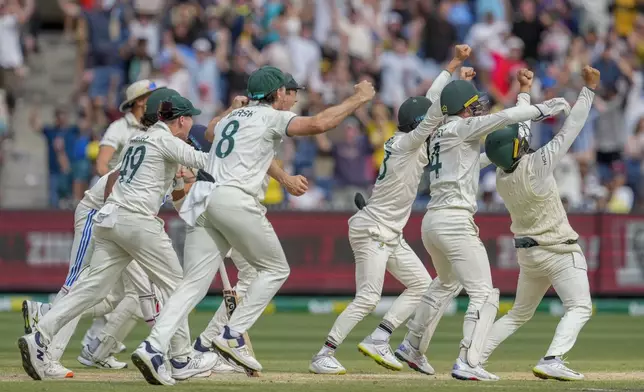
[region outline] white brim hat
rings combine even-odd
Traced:
[[[146,79],[146,80],[137,81],[129,86],[126,90],[126,100],[119,105],[119,111],[124,112],[128,109],[134,101],[140,98],[145,95],[150,93],[162,87],[156,84],[156,83]]]

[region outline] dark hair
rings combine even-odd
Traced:
[[[263,104],[266,104],[271,105],[277,101],[277,90],[270,93],[266,96],[258,101]]]

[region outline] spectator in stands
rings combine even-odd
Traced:
[[[339,141],[333,142],[325,135],[319,135],[318,139],[320,150],[332,156],[334,160],[334,183],[333,202],[336,208],[345,209],[352,209],[355,192],[364,192],[372,183],[375,178],[373,174],[371,155],[374,150],[365,134],[361,134],[359,121],[353,117],[349,117],[339,128],[343,136]]]
[[[634,203],[634,193],[626,184],[627,179],[625,165],[620,161],[614,161],[610,168],[611,172],[604,184],[604,185],[608,192],[607,199],[607,212],[614,213],[629,213],[633,207]]]
[[[74,204],[78,202],[84,197],[84,192],[88,189],[88,185],[92,175],[91,171],[90,162],[88,156],[88,149],[93,137],[91,124],[87,116],[83,116],[78,120],[79,127],[78,134],[74,142],[72,149],[72,154],[69,158],[71,163],[73,183],[72,188]]]
[[[381,76],[381,87],[380,96],[383,101],[392,111],[397,109],[407,97],[417,95],[416,86],[418,86],[423,79],[423,73],[422,64],[419,58],[409,52],[408,42],[404,37],[400,36],[394,39],[392,50],[388,50],[380,55],[378,64],[380,68]]]
[[[69,118],[69,114],[65,108],[60,107],[55,110],[55,119],[53,125],[42,126],[42,121],[39,110],[35,108],[31,111],[30,119],[31,127],[35,130],[40,129],[46,141],[47,146],[49,177],[49,203],[52,208],[61,208],[63,204],[71,195],[72,177],[72,170],[70,157],[74,155],[74,149],[76,140],[79,134],[78,127],[70,124]]]
[[[518,18],[514,22],[512,26],[512,34],[520,39],[523,44],[525,58],[535,60],[539,58],[539,48],[542,36],[546,28],[543,23],[538,17],[536,5],[534,0],[521,0],[519,6]]]
[[[219,93],[220,89],[219,87],[220,75],[216,60],[212,51],[212,43],[206,38],[199,38],[193,44],[193,48],[196,53],[196,60],[189,63],[189,71],[193,79],[193,86],[197,93],[196,105],[203,113],[196,118],[196,123],[207,124],[215,115],[217,109],[221,107]]]
[[[16,96],[19,92],[21,82],[26,75],[27,71],[24,61],[21,40],[21,26],[29,21],[34,11],[34,0],[25,0],[22,4],[17,0],[0,0],[0,35],[2,39],[0,46],[0,88],[4,89],[7,95],[7,100],[10,111],[13,111],[14,103]]]
[[[424,26],[422,33],[421,50],[423,57],[427,60],[428,74],[432,78],[440,73],[442,66],[449,58],[451,49],[456,42],[457,34],[455,27],[447,20],[451,6],[451,2],[442,0],[436,9],[432,2],[421,2],[420,5],[425,19]]]
[[[613,85],[603,87],[600,93],[596,96],[593,104],[598,113],[597,121],[595,125],[596,156],[600,177],[603,182],[609,181],[612,173],[612,167],[615,162],[621,161],[624,148],[628,136],[624,127],[624,114],[623,110],[624,96],[623,92],[617,91],[617,87]]]
[[[372,167],[375,173],[378,171],[384,159],[384,144],[397,130],[397,122],[394,120],[390,111],[380,100],[376,100],[371,109],[371,116],[361,121],[366,128],[369,140],[374,150],[372,158]],[[359,115],[362,113],[355,113]]]

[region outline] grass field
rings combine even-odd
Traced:
[[[251,379],[241,375],[224,376],[214,375],[207,379],[186,381],[176,385],[174,389],[196,391],[242,391],[246,392],[301,391],[365,392],[370,391],[476,391],[493,389],[500,391],[562,391],[567,390],[597,392],[615,391],[644,391],[644,319],[625,316],[595,316],[586,326],[569,358],[572,367],[586,374],[588,381],[567,383],[540,380],[533,377],[530,370],[547,348],[558,319],[547,315],[538,315],[498,349],[487,368],[501,377],[502,381],[495,383],[460,382],[450,378],[449,373],[457,352],[458,343],[461,337],[461,316],[447,317],[441,323],[428,353],[430,362],[439,374],[435,376],[422,376],[406,368],[400,372],[387,371],[357,352],[356,344],[377,325],[378,319],[371,317],[362,322],[339,349],[337,356],[349,372],[343,376],[323,376],[307,374],[309,359],[318,350],[334,320],[334,315],[276,314],[263,316],[250,333],[257,357],[264,366],[262,378]],[[19,313],[0,313],[0,392],[28,392],[37,391],[68,392],[137,391],[155,387],[147,384],[131,364],[129,369],[118,371],[101,371],[84,368],[74,360],[79,351],[81,335],[89,324],[82,322],[64,358],[64,364],[75,371],[75,379],[39,382],[31,381],[22,370],[16,341],[22,332],[22,321]],[[125,342],[129,353],[147,335],[147,326],[141,323]],[[196,313],[191,316],[192,335],[196,336],[207,323],[210,315],[206,313]],[[392,345],[397,344],[403,336],[403,327],[392,338]],[[129,354],[119,354],[119,359],[129,361]]]

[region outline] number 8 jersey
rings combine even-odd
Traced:
[[[173,182],[179,164],[192,168],[203,169],[208,159],[208,155],[195,149],[180,139],[172,135],[171,131],[165,123],[157,122],[145,132],[141,132],[130,139],[121,156],[121,164],[118,178],[114,185],[112,191],[105,204],[114,204],[130,211],[150,216],[156,216],[165,198],[166,192]]]
[[[289,123],[296,115],[294,112],[277,110],[269,105],[252,102],[249,106],[234,110],[217,124],[214,131],[214,141],[212,146],[206,171],[211,174],[218,185],[236,187],[257,198],[261,192],[267,172],[274,157],[276,145],[287,135],[286,131]]]

